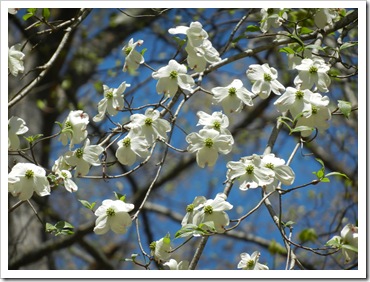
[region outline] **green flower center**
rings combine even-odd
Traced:
[[[204,213],[208,214],[212,214],[213,213],[213,209],[212,206],[208,205],[209,206],[205,206],[204,209]]]
[[[82,148],[80,148],[76,150],[76,157],[80,159],[81,157],[82,159],[82,157],[84,153],[84,152]]]
[[[31,170],[27,170],[25,173],[25,177],[28,179],[32,178],[33,176],[34,178],[34,172]]]
[[[124,51],[124,53],[127,55],[125,56],[129,55],[132,50],[132,47],[126,47]]]
[[[219,121],[215,121],[213,125],[214,129],[219,130],[221,127],[221,123]]]
[[[304,95],[303,91],[299,90],[298,90],[295,95],[296,99],[300,99],[299,100],[303,98],[304,96]]]
[[[113,97],[113,92],[112,91],[108,91],[105,95],[106,98],[108,99],[112,99]]]
[[[234,87],[232,87],[228,89],[228,92],[230,96],[232,96],[236,95],[236,88]]]
[[[68,177],[67,173],[63,172],[62,171],[61,176],[66,179],[67,177],[68,179]]]
[[[253,268],[255,263],[254,260],[250,259],[252,260],[248,260],[247,265],[248,268]]]
[[[192,212],[194,209],[194,204],[189,204],[188,206],[187,204],[186,211],[188,212]]]
[[[156,243],[154,240],[151,244],[150,242],[149,248],[154,251],[156,247]]]
[[[317,114],[318,110],[318,108],[317,107],[313,105],[312,108],[312,114]]]
[[[109,217],[114,216],[116,212],[115,211],[113,208],[108,208],[106,211],[106,215]]]
[[[253,175],[254,170],[254,166],[252,165],[248,165],[245,169],[247,174],[251,175],[252,173]]]
[[[204,142],[206,147],[211,148],[212,147],[214,143],[212,139],[210,138],[206,138]]]
[[[274,169],[274,165],[271,163],[269,163],[265,165],[265,167],[273,170]]]
[[[311,66],[309,70],[309,73],[312,74],[317,73],[318,69],[316,66]]]
[[[146,118],[144,122],[146,124],[144,125],[151,126],[153,122],[153,119],[151,118]]]
[[[176,79],[178,76],[178,72],[176,71],[171,71],[169,77],[172,79]]]
[[[272,79],[270,74],[264,73],[264,80],[270,82]]]
[[[70,121],[66,121],[65,126],[65,128],[71,128],[72,130],[72,123]]]
[[[125,147],[130,147],[131,143],[131,139],[127,137],[125,139],[124,138],[122,142]]]

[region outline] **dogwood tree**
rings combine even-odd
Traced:
[[[358,9],[342,8],[287,8],[161,9],[141,8],[133,9],[109,8],[90,9],[25,8],[9,10],[8,57],[8,163],[9,269],[127,269],[192,270],[196,269],[251,270],[358,269],[358,232],[364,234],[365,227],[359,224],[358,203],[358,17]]]

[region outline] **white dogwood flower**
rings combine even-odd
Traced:
[[[302,89],[311,89],[315,84],[319,92],[329,92],[328,88],[331,82],[331,80],[327,73],[330,69],[330,68],[321,57],[314,57],[311,59],[307,58],[302,60],[300,65],[298,65],[294,68],[298,70],[298,74],[294,80],[294,84]]]
[[[275,173],[274,171],[262,165],[261,161],[261,157],[257,155],[254,155],[250,157],[244,157],[239,161],[231,161],[226,164],[228,169],[227,174],[227,179],[231,181],[236,179],[239,181],[240,185],[239,189],[244,191],[250,188],[256,188],[260,186],[265,186],[270,184],[274,181]]]
[[[175,28],[171,28],[167,31],[171,34],[186,34],[188,39],[189,44],[193,47],[199,47],[208,37],[208,33],[204,30],[202,25],[201,23],[196,21],[197,22],[191,22],[190,26],[189,27],[185,26],[178,26]]]
[[[289,110],[294,119],[297,115],[310,109],[310,100],[312,95],[315,95],[309,89],[304,89],[302,90],[291,87],[287,87],[285,93],[274,102],[274,104],[280,112],[284,112]],[[316,95],[321,95],[316,93]]]
[[[103,85],[104,94],[104,98],[98,103],[98,113],[97,115],[93,117],[93,122],[97,122],[101,121],[104,117],[105,113],[108,112],[108,114],[112,116],[116,115],[118,111],[123,109],[124,105],[124,97],[123,93],[127,89],[125,88],[130,86],[130,84],[126,84],[126,82],[122,82],[118,88],[110,88],[106,85]]]
[[[125,57],[125,62],[123,68],[124,73],[128,70],[130,71],[128,72],[133,72],[138,69],[139,65],[144,63],[144,58],[142,54],[141,54],[136,50],[135,50],[137,46],[141,46],[142,45],[144,41],[143,40],[139,40],[135,42],[134,43],[133,38],[131,38],[128,43],[128,44],[124,46],[122,50],[126,58]]]
[[[204,202],[206,202],[207,199],[203,196],[197,196],[191,204],[187,205],[186,209],[186,213],[187,212],[182,221],[182,226],[184,226],[188,224],[192,224],[193,222],[194,215],[199,212],[199,210],[202,206]]]
[[[269,270],[268,266],[265,265],[258,262],[259,260],[260,254],[257,250],[250,255],[247,253],[241,253],[240,257],[242,258],[238,264],[237,268],[240,268],[244,270]]]
[[[26,126],[26,122],[22,119],[18,117],[14,116],[12,116],[8,121],[8,150],[15,150],[19,149],[20,145],[20,141],[18,135],[22,135],[28,131],[28,127]]]
[[[169,268],[169,270],[188,270],[189,268],[189,262],[187,261],[180,261],[179,263],[174,259],[170,259],[170,260],[162,265],[170,267]]]
[[[131,227],[132,220],[129,214],[134,208],[133,204],[126,203],[121,200],[112,200],[108,199],[103,201],[101,206],[94,213],[98,218],[96,219],[95,226],[94,230],[95,234],[101,235],[107,233],[111,229],[114,233],[119,234],[123,234],[127,232],[127,228]]]
[[[145,112],[145,114],[135,114],[131,115],[130,120],[131,122],[125,126],[125,128],[132,130],[132,134],[136,135],[140,135],[144,136],[150,146],[157,138],[167,139],[167,132],[171,131],[171,126],[169,122],[161,118],[159,111],[151,108],[148,108]]]
[[[70,148],[73,148],[75,144],[79,144],[86,139],[88,134],[87,130],[87,126],[89,122],[89,117],[87,113],[85,113],[81,110],[75,110],[70,112],[68,116],[63,123],[63,128],[59,139],[65,147],[70,139]]]
[[[210,89],[213,94],[213,104],[221,104],[225,113],[240,112],[245,105],[252,106],[253,104],[252,97],[255,95],[243,87],[242,81],[238,79],[234,79],[230,84],[225,87],[217,87]]]
[[[331,118],[331,113],[329,107],[328,108],[329,102],[329,98],[326,96],[323,97],[321,94],[313,93],[316,95],[311,95],[309,100],[310,106],[307,111],[304,112],[302,117],[298,119],[296,127],[302,126],[306,126],[312,128],[316,128],[319,130],[326,130],[329,126],[328,122]],[[310,130],[301,131],[301,136],[306,137],[308,136],[313,132]]]
[[[171,247],[171,240],[169,235],[166,235],[166,236],[157,241],[152,242],[150,245],[151,253],[156,261],[159,262],[164,261],[168,261],[171,256],[171,252],[172,248]]]
[[[197,126],[202,124],[204,129],[213,129],[219,131],[221,135],[222,134],[227,135],[231,135],[231,133],[227,128],[229,125],[229,120],[227,116],[221,112],[214,112],[210,115],[202,111],[198,111],[196,115],[200,118],[197,124]]]
[[[354,225],[349,223],[349,224],[345,225],[341,231],[339,236],[337,235],[331,238],[331,239],[325,244],[333,247],[340,248],[345,261],[343,262],[346,264],[350,262],[358,256],[358,227]]]
[[[212,129],[200,129],[199,133],[193,132],[186,136],[186,140],[189,144],[188,148],[187,148],[190,153],[196,153],[196,159],[198,164],[202,169],[206,165],[211,166],[215,165],[218,158],[218,153],[227,154],[232,150],[233,139],[231,135],[222,135],[219,131]]]
[[[75,183],[71,178],[72,178],[70,171],[66,170],[60,170],[62,171],[57,171],[56,174],[57,178],[55,179],[58,181],[63,182],[64,186],[68,192],[76,192],[78,189],[77,185]]]
[[[200,205],[201,209],[200,211],[194,214],[193,221],[194,224],[198,225],[201,223],[209,222],[209,221],[213,222],[216,232],[221,233],[225,232],[225,227],[229,225],[229,216],[225,211],[231,210],[234,207],[230,203],[226,201],[227,196],[223,193],[218,193],[214,199],[207,199],[204,203]]]
[[[280,27],[282,24],[288,17],[286,12],[283,12],[280,17],[279,14],[283,9],[275,8],[267,8],[269,9],[262,8],[260,12],[261,12],[262,17],[261,24],[260,28],[263,33],[266,33],[271,27],[276,28]]]
[[[147,140],[140,136],[131,133],[131,130],[128,135],[124,138],[118,142],[118,148],[115,155],[121,164],[131,166],[136,160],[138,156],[143,159],[147,158],[150,154],[149,149],[150,145],[148,144]]]
[[[156,87],[157,93],[167,95],[169,98],[175,95],[179,87],[184,90],[191,91],[195,83],[193,79],[190,75],[186,74],[187,73],[187,69],[185,65],[181,64],[174,60],[170,60],[168,65],[159,69],[158,71],[152,73],[152,77],[158,81]]]
[[[278,75],[276,68],[271,67],[266,63],[262,65],[254,64],[250,65],[246,73],[249,80],[253,83],[252,90],[253,93],[260,96],[260,98],[265,99],[270,95],[271,91],[275,93],[276,95],[280,95],[283,90],[284,92],[285,88],[277,79]]]
[[[88,174],[91,165],[93,166],[97,166],[101,165],[101,160],[100,162],[99,156],[103,153],[104,149],[99,145],[90,145],[90,140],[87,138],[83,147],[79,148],[72,152],[67,152],[65,155],[65,159],[67,163],[71,166],[75,166],[75,176],[84,176]]]
[[[10,72],[13,76],[17,76],[19,72],[20,73],[24,73],[24,65],[23,60],[25,56],[25,54],[21,51],[20,50],[21,46],[19,43],[8,48],[8,67]]]
[[[39,196],[45,196],[50,195],[50,186],[48,180],[46,176],[46,171],[41,167],[31,163],[17,163],[12,169],[8,176],[8,191],[14,196],[19,198],[19,200],[24,201],[29,200],[35,191]]]
[[[193,69],[198,72],[202,72],[205,70],[207,63],[212,64],[219,62],[221,59],[219,56],[219,52],[213,47],[211,42],[210,41],[206,39],[200,46],[196,47],[194,47],[189,44],[185,47],[186,52],[188,53],[187,60],[188,64],[191,69]]]
[[[295,174],[293,170],[287,165],[285,165],[285,161],[282,159],[277,157],[272,153],[263,156],[261,160],[261,165],[267,168],[272,170],[275,174],[275,178],[285,185],[290,185],[294,182],[295,176]]]

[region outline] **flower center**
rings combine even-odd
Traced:
[[[176,79],[178,75],[178,72],[176,71],[171,71],[169,77],[172,79]]]
[[[312,108],[312,114],[317,114],[318,110],[318,108],[317,107],[313,105]]]
[[[62,171],[61,175],[64,179],[68,178],[68,177],[67,173],[63,172]]]
[[[264,73],[264,80],[268,82],[270,82],[272,79],[270,74]]]
[[[106,92],[105,96],[107,99],[112,99],[113,97],[113,92],[111,91],[107,91],[107,94]]]
[[[128,137],[126,137],[122,142],[125,147],[130,147],[131,143],[131,139]]]
[[[66,121],[65,124],[65,128],[71,128],[72,130],[72,123],[70,121]]]
[[[31,170],[27,170],[25,173],[25,177],[28,179],[32,178],[33,176],[34,178],[34,172]]]
[[[248,268],[250,268],[254,267],[254,260],[250,259],[252,260],[248,260],[247,265]]]
[[[106,211],[106,215],[109,217],[114,216],[116,212],[115,211],[114,209],[110,207],[110,209],[109,207]]]
[[[219,121],[215,121],[213,124],[214,129],[219,130],[221,127],[221,123]]]
[[[189,204],[186,209],[187,212],[192,212],[194,209],[194,204]]]
[[[154,240],[151,244],[150,242],[149,248],[154,251],[156,247],[156,243]]]
[[[209,206],[205,206],[204,209],[204,213],[211,214],[213,213],[213,209],[212,206],[208,205]]]
[[[82,159],[83,153],[84,153],[82,148],[80,148],[76,150],[76,157],[80,159],[81,157]]]
[[[318,69],[316,66],[311,66],[309,70],[309,73],[312,74],[317,73]]]
[[[295,95],[296,99],[300,99],[299,100],[303,98],[304,96],[304,95],[303,91],[299,90],[298,90]]]
[[[252,173],[253,175],[254,170],[254,166],[252,165],[248,165],[245,169],[247,174],[251,175]]]
[[[232,88],[229,88],[228,92],[230,96],[232,96],[236,95],[236,88],[234,87],[230,87]]]
[[[132,50],[132,47],[126,47],[124,51],[127,57],[128,54],[129,55]]]
[[[211,148],[212,147],[214,143],[212,139],[210,138],[206,138],[204,142],[206,147]]]
[[[151,118],[146,118],[144,122],[146,124],[144,125],[151,126],[153,122],[153,119]]]
[[[274,169],[274,165],[271,163],[269,163],[265,165],[265,167],[273,170]]]

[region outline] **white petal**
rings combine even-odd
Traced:
[[[118,212],[113,216],[108,218],[108,219],[110,226],[110,227],[114,233],[118,234],[122,234],[126,233],[128,227],[130,227],[132,223],[132,220],[130,216],[127,212]]]

